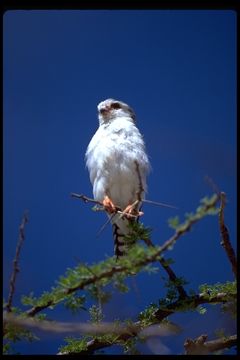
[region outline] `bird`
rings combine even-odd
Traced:
[[[100,102],[97,106],[99,126],[96,132],[93,136],[87,148],[85,155],[86,166],[89,172],[90,180],[93,187],[93,195],[95,200],[103,205],[112,224],[114,241],[114,255],[118,258],[127,254],[128,247],[126,239],[126,236],[131,234],[131,223],[138,221],[139,216],[143,214],[140,210],[147,191],[147,184],[146,180],[151,168],[143,137],[136,125],[136,116],[131,107],[122,101],[110,98]]]

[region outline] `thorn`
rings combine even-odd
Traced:
[[[153,200],[148,200],[145,199],[141,201],[143,202],[159,206],[166,207],[170,208],[179,209],[178,207],[171,205],[159,202],[151,201]]]
[[[99,237],[102,232],[111,221],[115,214],[114,212],[108,219],[101,227],[97,233],[97,235],[95,236]]]

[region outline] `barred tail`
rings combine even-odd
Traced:
[[[130,234],[129,224],[136,220],[132,220],[125,218],[127,217],[121,218],[119,214],[116,214],[112,219],[113,236],[114,240],[114,253],[116,256],[118,258],[122,256],[126,255],[128,249],[128,245],[126,242],[125,236]]]

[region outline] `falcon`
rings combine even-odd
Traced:
[[[90,178],[93,188],[93,195],[95,200],[102,203],[112,223],[114,240],[114,252],[117,258],[126,254],[128,248],[126,236],[131,234],[131,228],[130,224],[138,220],[141,214],[140,209],[147,189],[146,178],[150,168],[148,157],[146,153],[143,137],[136,126],[136,119],[135,114],[131,108],[124,102],[112,99],[108,99],[99,103],[97,107],[98,111],[99,127],[88,145],[85,156]]]

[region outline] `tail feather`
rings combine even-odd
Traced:
[[[136,221],[137,220],[131,219],[127,219],[126,217],[122,217],[121,218],[119,214],[117,214],[111,219],[112,224],[114,241],[114,253],[116,256],[118,258],[122,256],[126,255],[128,249],[128,245],[126,242],[125,236],[130,234],[129,224]]]

